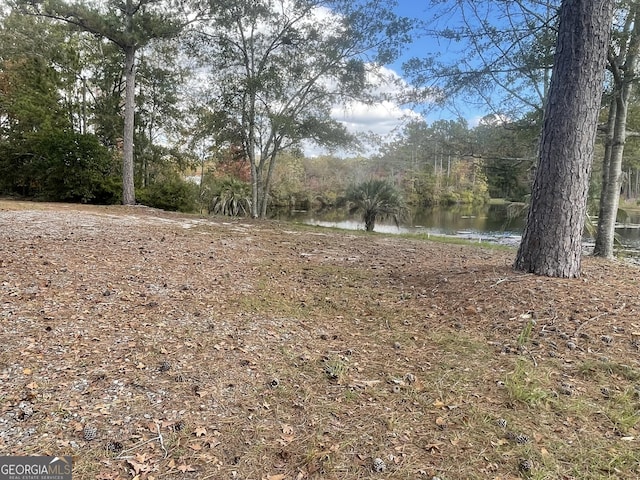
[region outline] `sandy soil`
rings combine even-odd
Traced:
[[[283,223],[177,215],[143,207],[104,207],[0,201],[0,455],[74,455],[74,478],[229,478],[277,480],[315,478],[519,478],[536,471],[540,478],[638,478],[637,427],[640,405],[632,393],[637,381],[640,335],[640,270],[637,266],[586,258],[581,279],[551,279],[516,273],[510,268],[514,251],[355,232],[343,232]]]

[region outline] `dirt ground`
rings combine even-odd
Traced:
[[[177,215],[143,207],[105,207],[0,201],[0,455],[73,455],[75,479],[380,479],[640,478],[638,427],[640,416],[640,268],[621,261],[607,262],[585,257],[581,279],[549,279],[512,271],[514,251],[479,245],[454,245],[398,236],[345,232],[285,223]]]

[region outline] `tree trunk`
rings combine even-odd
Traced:
[[[555,58],[548,100],[545,109],[537,169],[532,191],[531,203],[523,236],[514,265],[515,269],[537,274],[558,277],[579,277],[581,270],[582,238],[586,209],[586,202],[601,98],[605,64],[613,12],[613,0],[582,1],[578,0],[563,0],[560,11],[560,19]]]
[[[594,255],[609,258],[613,258],[614,235],[622,183],[622,164],[626,134],[627,108],[629,102],[620,95],[616,100],[617,106],[615,116],[615,122],[611,148],[611,156],[608,167],[607,183],[603,186],[600,203],[601,205]]]
[[[135,205],[134,174],[134,127],[135,105],[135,55],[136,51],[135,47],[129,47],[125,49],[125,80],[126,84],[125,91],[124,123],[123,144],[123,198],[122,203],[125,205]]]
[[[261,202],[261,209],[260,213],[262,218],[266,218],[267,214],[267,210],[270,190],[271,188],[271,182],[278,152],[280,147],[280,142],[278,139],[274,139],[273,144],[273,150],[270,158],[266,176],[263,180],[263,188]]]
[[[253,144],[250,152],[248,152],[250,161],[251,173],[252,198],[251,201],[251,218],[258,218],[259,214],[259,207],[258,203],[259,197],[258,191],[259,185],[259,180],[258,178],[259,174],[257,166],[257,162],[255,157],[255,153],[253,150]]]
[[[633,10],[629,15],[633,17],[633,27],[627,48],[623,45],[619,56],[609,63],[613,75],[615,89],[607,126],[607,146],[603,168],[603,181],[600,199],[599,216],[594,255],[606,258],[613,258],[614,250],[615,228],[622,183],[622,164],[626,138],[626,128],[628,113],[628,106],[632,92],[633,80],[635,80],[638,61],[638,50],[640,46],[640,25],[638,25],[638,15],[640,11],[637,5],[634,5]]]
[[[599,203],[598,222],[596,234],[595,245],[593,255],[605,257],[608,256],[604,252],[605,247],[608,243],[608,234],[609,230],[603,227],[608,223],[606,218],[608,214],[607,204],[607,190],[611,173],[612,150],[615,128],[617,105],[618,103],[615,97],[610,104],[605,136],[605,146],[602,170],[602,182]]]

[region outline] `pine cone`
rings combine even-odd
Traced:
[[[179,432],[183,430],[186,426],[185,422],[182,420],[180,420],[178,421],[169,427],[169,428],[175,432]]]
[[[374,458],[372,468],[374,472],[376,472],[380,473],[385,471],[386,469],[386,465],[384,461],[380,458]]]
[[[532,470],[533,466],[531,460],[527,459],[523,459],[519,461],[518,469],[522,472],[529,472]]]
[[[97,428],[94,426],[90,425],[86,425],[83,430],[83,437],[86,441],[90,441],[94,440],[97,436]]]
[[[121,452],[124,448],[122,443],[118,441],[109,441],[106,447],[107,451],[117,453]]]

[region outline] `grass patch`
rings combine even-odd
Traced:
[[[545,388],[539,379],[540,371],[532,370],[531,365],[527,360],[518,357],[514,369],[506,375],[504,385],[511,403],[521,403],[531,407],[538,407],[547,403],[551,396],[550,391]]]
[[[588,360],[581,363],[578,370],[584,377],[616,377],[633,382],[640,380],[640,369],[632,367],[628,365],[613,361],[607,360]]]

